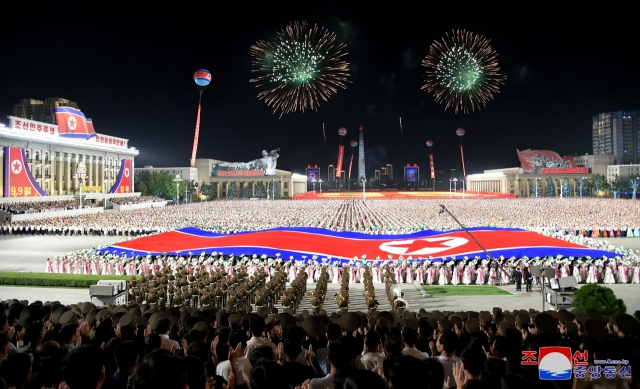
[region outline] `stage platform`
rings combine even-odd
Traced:
[[[365,196],[367,200],[402,199],[460,199],[511,198],[516,198],[515,194],[509,194],[493,192],[461,191],[401,191],[387,191],[365,190]],[[338,199],[352,199],[356,200],[364,198],[361,191],[316,192],[311,191],[305,193],[294,195],[293,200],[300,200]]]

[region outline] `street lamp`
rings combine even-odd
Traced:
[[[315,184],[317,181],[315,178],[311,180],[313,187],[313,191],[315,194]]]
[[[536,198],[539,198],[541,193],[540,179],[538,176],[536,179]]]
[[[465,198],[465,185],[466,179],[463,179],[462,182],[463,186],[462,191],[462,197],[464,201]]]
[[[452,185],[453,183],[454,187],[453,191],[456,192],[457,190],[457,185],[458,179],[454,177],[453,179],[450,179],[450,198],[452,198],[452,192],[451,194]]]
[[[321,186],[323,182],[323,180],[321,179],[318,180],[319,186],[320,194],[322,193],[322,189]]]
[[[362,185],[363,191],[363,201],[365,201],[366,197],[365,192],[366,180],[364,176],[362,177],[361,178]]]
[[[83,183],[85,176],[85,167],[84,162],[79,162],[78,166],[76,170],[76,177],[77,177],[79,181],[78,181],[80,192],[79,210],[80,209],[82,209],[82,191]]]
[[[173,181],[176,183],[176,205],[179,205],[179,184],[182,180],[180,175],[176,175]]]
[[[34,208],[30,208],[29,211],[30,217],[29,219],[31,223],[32,220],[32,214],[34,210]]]

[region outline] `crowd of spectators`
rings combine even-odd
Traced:
[[[19,202],[14,202],[0,203],[0,210],[13,214],[22,214],[69,210],[78,209],[80,205],[78,200],[59,200],[55,201],[41,201]],[[94,208],[95,204],[86,201],[81,205],[85,208]]]
[[[161,202],[165,200],[163,200],[154,196],[133,196],[129,197],[115,197],[108,200],[115,204],[121,205],[134,204],[140,204],[157,202]]]
[[[0,307],[0,388],[138,389],[297,388],[310,389],[359,388],[374,389],[443,388],[456,389],[499,388],[503,389],[640,388],[639,379],[635,369],[640,365],[640,345],[638,335],[640,313],[612,315],[593,309],[586,312],[503,310],[497,307],[491,312],[404,311],[397,314],[385,311],[362,313],[351,312],[311,315],[305,311],[296,315],[284,313],[259,316],[249,312],[230,312],[209,308],[198,311],[188,307],[164,309],[147,305],[110,306],[99,309],[89,303],[64,307],[59,304],[10,300]],[[569,347],[572,357],[572,378],[558,381],[540,379],[537,355],[540,347]]]
[[[130,235],[136,231],[163,232],[185,227],[193,227],[225,233],[262,230],[283,227],[315,227],[338,231],[356,231],[371,234],[405,234],[427,229],[434,230],[446,230],[459,229],[459,225],[446,213],[441,213],[440,203],[445,205],[465,227],[484,227],[489,226],[554,231],[575,235],[591,234],[595,231],[605,237],[640,237],[640,201],[584,198],[546,199],[528,198],[508,199],[426,200],[371,200],[366,202],[351,200],[259,201],[241,200],[222,200],[174,206],[142,209],[15,222],[3,224],[3,233],[23,233],[27,231],[58,234],[65,228],[79,229],[94,234]]]

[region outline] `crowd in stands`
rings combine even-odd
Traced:
[[[78,200],[59,200],[55,201],[42,201],[20,202],[14,202],[0,203],[0,210],[13,214],[22,214],[69,210],[78,209],[80,205]],[[94,208],[95,204],[85,201],[82,205],[83,208]]]
[[[347,312],[310,314],[307,310],[298,314],[270,312],[260,315],[242,310],[230,312],[212,307],[161,308],[143,303],[99,308],[88,302],[64,306],[56,302],[33,302],[9,300],[0,307],[0,388],[139,389],[212,389],[216,388],[323,389],[346,388],[387,389],[429,388],[434,389],[502,389],[639,388],[640,346],[638,335],[640,313],[611,315],[601,310],[592,309],[586,312],[505,310],[453,312],[443,311],[370,311],[366,313]],[[539,370],[549,369],[538,350],[553,346],[570,348],[572,363],[551,369],[569,369],[573,372],[567,380],[541,380]]]
[[[154,196],[133,196],[129,197],[115,197],[108,200],[115,204],[121,205],[134,204],[140,204],[158,202],[162,202],[163,200]]]
[[[370,200],[365,202],[352,200],[260,201],[238,200],[226,200],[187,204],[178,206],[104,213],[61,218],[53,218],[3,223],[2,233],[40,233],[63,234],[74,233],[108,235],[129,235],[168,231],[184,227],[194,227],[226,233],[262,230],[281,227],[316,227],[339,231],[356,231],[369,234],[405,234],[427,229],[436,230],[459,229],[459,225],[448,215],[440,212],[439,204],[444,204],[466,227],[483,227],[490,226],[550,231],[577,236],[640,237],[640,201],[584,198],[558,199],[493,199],[441,200],[437,201],[416,199],[408,200]]]

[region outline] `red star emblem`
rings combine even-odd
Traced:
[[[383,243],[379,248],[383,251],[393,254],[404,255],[428,255],[443,252],[465,245],[468,241],[467,239],[453,236],[441,237],[437,237],[409,240],[394,241]]]
[[[18,174],[21,173],[22,169],[22,163],[18,160],[17,159],[13,161],[11,165],[12,171],[14,174]]]

